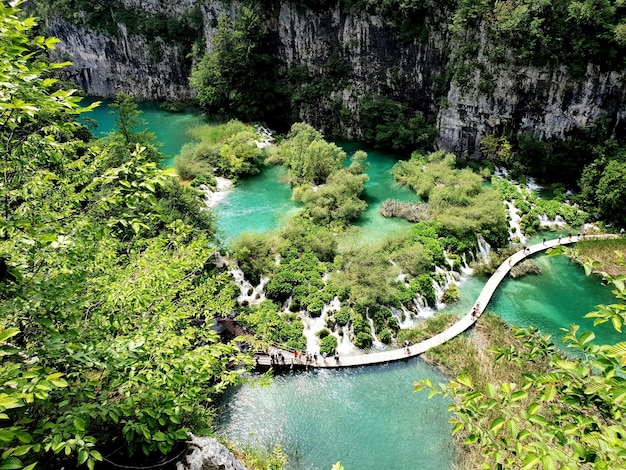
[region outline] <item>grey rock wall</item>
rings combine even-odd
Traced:
[[[584,77],[574,80],[567,72],[566,68],[500,67],[486,64],[485,69],[492,77],[489,81],[494,90],[490,92],[481,92],[478,87],[484,79],[478,69],[467,87],[460,87],[458,83],[452,82],[447,97],[447,105],[440,110],[438,122],[440,131],[439,146],[468,158],[478,157],[480,140],[488,134],[500,135],[507,132],[520,133],[531,133],[541,140],[565,140],[573,130],[590,126],[600,117],[607,116],[612,120],[615,132],[619,134],[625,125],[624,116],[626,112],[625,77],[615,72],[601,72],[595,67],[589,66]]]
[[[490,134],[531,132],[542,139],[565,139],[573,129],[592,125],[601,115],[609,116],[617,136],[626,137],[625,74],[601,71],[590,65],[582,78],[573,79],[564,68],[535,68],[489,63],[487,52],[493,45],[478,31],[474,36],[481,44],[478,56],[471,59],[472,75],[467,83],[451,82],[443,92],[436,91],[457,51],[450,49],[446,25],[431,25],[427,41],[404,42],[399,39],[392,26],[382,18],[343,13],[336,7],[317,14],[295,6],[291,1],[272,2],[268,26],[273,34],[276,50],[276,66],[294,67],[304,65],[312,75],[312,85],[323,78],[324,68],[331,56],[350,64],[352,71],[329,95],[296,111],[298,119],[307,121],[322,130],[357,140],[362,135],[358,124],[360,100],[368,94],[382,96],[407,104],[419,112],[437,116],[440,133],[437,143],[439,147],[469,158],[478,157],[480,140]],[[188,82],[192,62],[174,45],[131,34],[121,25],[116,35],[91,31],[57,19],[48,19],[48,33],[61,39],[56,55],[56,59],[73,61],[68,76],[89,94],[111,98],[118,92],[130,93],[139,99],[186,100],[194,96]],[[204,21],[204,38],[207,50],[211,50],[217,19],[222,13],[233,17],[241,1],[200,0],[200,7]],[[165,0],[123,0],[125,6],[144,9],[148,15],[156,13],[179,16],[195,4],[195,0],[184,0],[172,3]],[[338,101],[350,113],[339,114],[334,106]]]
[[[277,31],[279,42],[278,56],[289,67],[305,65],[313,72],[322,73],[324,64],[329,57],[333,55],[350,64],[352,73],[345,88],[335,90],[330,98],[337,99],[358,118],[359,102],[364,95],[378,95],[409,104],[413,109],[432,114],[437,110],[437,98],[433,92],[433,77],[443,74],[447,62],[444,39],[440,33],[434,32],[427,43],[412,42],[404,44],[395,34],[391,26],[379,17],[341,13],[338,7],[319,14],[295,8],[290,2],[281,2],[278,14]],[[349,138],[359,138],[360,132],[354,121],[338,122],[328,116],[329,110],[324,102],[298,110],[299,117],[322,129],[329,124],[343,126],[342,133]]]
[[[150,41],[144,37],[129,33],[123,24],[118,26],[118,34],[114,36],[102,32],[81,28],[58,18],[47,19],[46,26],[48,34],[57,37],[61,40],[53,54],[53,59],[60,61],[70,60],[73,64],[65,70],[67,78],[75,82],[88,94],[101,97],[114,97],[119,91],[133,96],[140,100],[187,100],[195,96],[188,83],[191,65],[176,45],[166,44],[160,37]]]

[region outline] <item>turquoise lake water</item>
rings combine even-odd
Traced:
[[[439,373],[418,358],[399,363],[346,370],[301,372],[277,377],[269,388],[245,386],[232,391],[227,398],[218,432],[234,441],[267,449],[279,444],[289,456],[289,469],[329,469],[337,461],[341,461],[347,470],[368,470],[449,469],[453,465],[455,453],[451,436],[446,402],[441,399],[427,400],[427,393],[412,394],[412,383],[421,378],[446,381]],[[505,280],[488,306],[512,325],[523,326],[534,325],[558,341],[562,335],[560,329],[574,322],[590,328],[591,322],[581,318],[598,304],[614,302],[610,290],[596,279],[585,277],[583,269],[563,257],[549,258],[543,254],[533,257],[542,269],[541,275]],[[220,218],[218,225],[223,238],[227,240],[245,231],[265,231],[279,227],[284,219],[299,208],[291,199],[289,186],[280,183],[281,169],[275,166],[254,177],[243,180],[215,209]],[[386,198],[416,201],[416,195],[394,183],[389,171],[397,156],[369,150],[369,181],[366,186],[366,198],[370,206],[344,244],[360,245],[408,228],[410,223],[397,219],[385,219],[377,211]],[[188,128],[204,122],[202,116],[195,112],[172,114],[159,110],[155,104],[146,103],[139,105],[150,129],[164,145],[161,149],[168,158],[161,163],[166,166],[171,165],[173,157],[188,140],[185,133]],[[456,314],[466,313],[484,285],[485,279],[470,277],[463,282],[460,301],[446,309]],[[99,132],[108,131],[113,127],[113,118],[104,107],[89,116],[99,121]],[[622,337],[607,327],[598,326],[595,331],[600,340],[612,341]],[[362,147],[354,143],[340,143],[349,154]],[[550,232],[546,238],[555,238],[559,232]]]

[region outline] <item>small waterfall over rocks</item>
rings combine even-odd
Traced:
[[[490,255],[491,247],[485,239],[479,234],[477,237],[477,244],[479,252],[480,260],[483,263],[488,264],[490,261]]]
[[[468,265],[466,257],[466,253],[465,252],[461,254],[462,263],[461,270],[462,274],[466,275],[468,276],[473,274],[473,269]]]
[[[348,355],[355,351],[357,348],[352,342],[350,335],[350,330],[347,325],[342,327],[343,335],[337,335],[338,341],[337,352],[341,355]]]
[[[216,177],[217,187],[215,191],[211,190],[210,188],[205,185],[200,185],[198,190],[202,193],[203,199],[207,208],[211,208],[216,205],[226,197],[233,186],[233,182],[226,178],[220,177]]]
[[[380,350],[385,348],[385,345],[377,339],[373,320],[368,316],[366,318],[370,326],[370,333],[372,337],[372,348]]]
[[[521,227],[519,223],[521,219],[518,213],[518,209],[509,201],[504,201],[504,202],[508,209],[509,215],[509,239],[514,241],[514,238],[518,238],[520,243],[524,244],[527,240],[522,232]]]
[[[250,305],[255,305],[259,304],[266,299],[264,292],[264,288],[270,278],[262,278],[258,286],[253,286],[245,277],[245,275],[241,269],[235,263],[216,251],[215,256],[216,260],[215,263],[217,267],[227,267],[229,273],[240,290],[240,294],[237,298],[237,302],[240,304],[246,303]]]
[[[567,224],[563,218],[559,215],[556,216],[555,219],[550,219],[547,215],[543,214],[538,216],[540,223],[541,227],[562,227],[567,225]]]
[[[325,320],[327,315],[324,313],[319,317],[315,317],[315,318],[302,314],[303,326],[304,324],[303,333],[307,340],[307,346],[306,348],[307,352],[315,353],[315,352],[319,353],[320,349],[320,343],[319,338],[316,333],[324,328],[325,328]]]
[[[265,148],[273,145],[274,137],[273,139],[272,131],[268,129],[261,125],[257,125],[255,128],[255,131],[260,138],[261,139],[256,141],[256,146],[259,148]]]

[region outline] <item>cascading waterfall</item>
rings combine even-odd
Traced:
[[[461,270],[462,274],[466,275],[468,276],[473,274],[473,269],[469,267],[469,266],[466,259],[466,254],[464,251],[461,256],[462,262]]]
[[[255,131],[260,138],[261,139],[256,141],[256,146],[259,148],[264,148],[273,145],[274,138],[273,138],[271,130],[268,129],[261,125],[257,125],[255,128]]]
[[[307,352],[314,353],[316,352],[319,353],[320,347],[319,337],[315,334],[319,331],[325,327],[325,320],[326,314],[324,313],[319,317],[314,318],[303,314],[302,316],[303,324],[304,324],[303,333],[307,340],[307,344],[306,348]]]
[[[477,237],[477,244],[481,260],[484,264],[488,264],[490,260],[490,255],[491,247],[484,239],[480,233]]]
[[[350,328],[346,325],[342,327],[343,335],[337,335],[338,339],[338,343],[337,350],[340,355],[348,355],[355,351],[357,348],[352,342],[350,336]]]
[[[304,327],[303,329],[303,333],[307,340],[307,351],[311,353],[320,352],[320,341],[317,333],[321,330],[326,327],[326,322],[329,312],[334,312],[339,311],[341,307],[341,303],[338,297],[336,297],[328,304],[324,305],[320,316],[316,318],[313,318],[301,312]],[[347,341],[350,342],[349,333],[346,337],[345,330],[343,339],[337,334],[333,332],[332,334],[337,337],[338,344],[341,344],[347,337]]]
[[[512,240],[516,237],[519,239],[520,243],[526,243],[527,239],[522,232],[521,227],[519,223],[521,219],[519,215],[518,209],[509,201],[504,201],[507,206],[509,214],[510,221],[509,222],[509,239]]]
[[[559,215],[557,215],[555,219],[550,219],[547,215],[543,214],[545,215],[540,215],[538,216],[540,223],[541,227],[561,227],[567,225],[567,224],[563,218]]]
[[[233,182],[229,179],[217,176],[216,178],[217,186],[215,191],[212,190],[205,185],[201,185],[198,190],[203,194],[203,199],[207,208],[212,208],[225,198],[229,193],[233,186]]]
[[[372,346],[374,349],[382,349],[386,346],[385,345],[377,339],[373,320],[368,316],[367,315],[367,320],[370,326],[370,331],[372,338],[373,341]]]

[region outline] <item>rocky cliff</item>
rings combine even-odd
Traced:
[[[330,64],[341,64],[331,79],[331,86],[319,87],[323,92],[318,99],[298,102],[295,117],[309,122],[322,130],[330,129],[349,138],[360,138],[359,113],[362,100],[367,96],[382,97],[406,104],[415,112],[437,117],[439,131],[438,146],[469,158],[478,156],[480,139],[489,134],[532,132],[534,136],[546,140],[566,138],[572,130],[590,125],[600,116],[608,116],[617,136],[624,136],[626,115],[624,75],[616,72],[603,72],[590,65],[583,77],[572,78],[565,68],[542,68],[491,63],[487,58],[488,40],[483,37],[477,54],[468,66],[470,73],[462,80],[448,78],[456,52],[450,45],[445,23],[428,25],[427,39],[401,40],[391,23],[382,18],[343,12],[337,7],[318,12],[295,6],[293,2],[283,0],[269,3],[266,19],[275,41],[277,66],[305,67],[308,75],[303,86],[312,86],[329,76]],[[90,94],[109,97],[120,91],[145,99],[186,100],[194,95],[187,82],[191,66],[188,51],[159,37],[149,38],[129,31],[122,22],[118,24],[116,34],[80,27],[57,18],[49,18],[46,23],[49,33],[63,40],[58,49],[58,57],[72,61],[68,76]],[[217,17],[222,14],[233,16],[239,2],[200,0],[199,5],[203,21],[202,43],[210,50]],[[144,11],[147,16],[159,14],[178,18],[198,3],[191,0],[176,3],[175,8],[162,0],[123,0],[124,7]]]
[[[82,28],[58,18],[51,18],[46,23],[48,34],[58,37],[61,41],[54,54],[55,60],[69,60],[73,64],[66,69],[67,78],[76,83],[91,96],[112,97],[121,92],[134,96],[140,100],[189,100],[194,96],[187,79],[191,71],[191,61],[183,56],[178,46],[169,44],[160,38],[148,39],[140,35],[129,33],[124,25],[120,24],[116,35],[111,35],[103,32]]]

